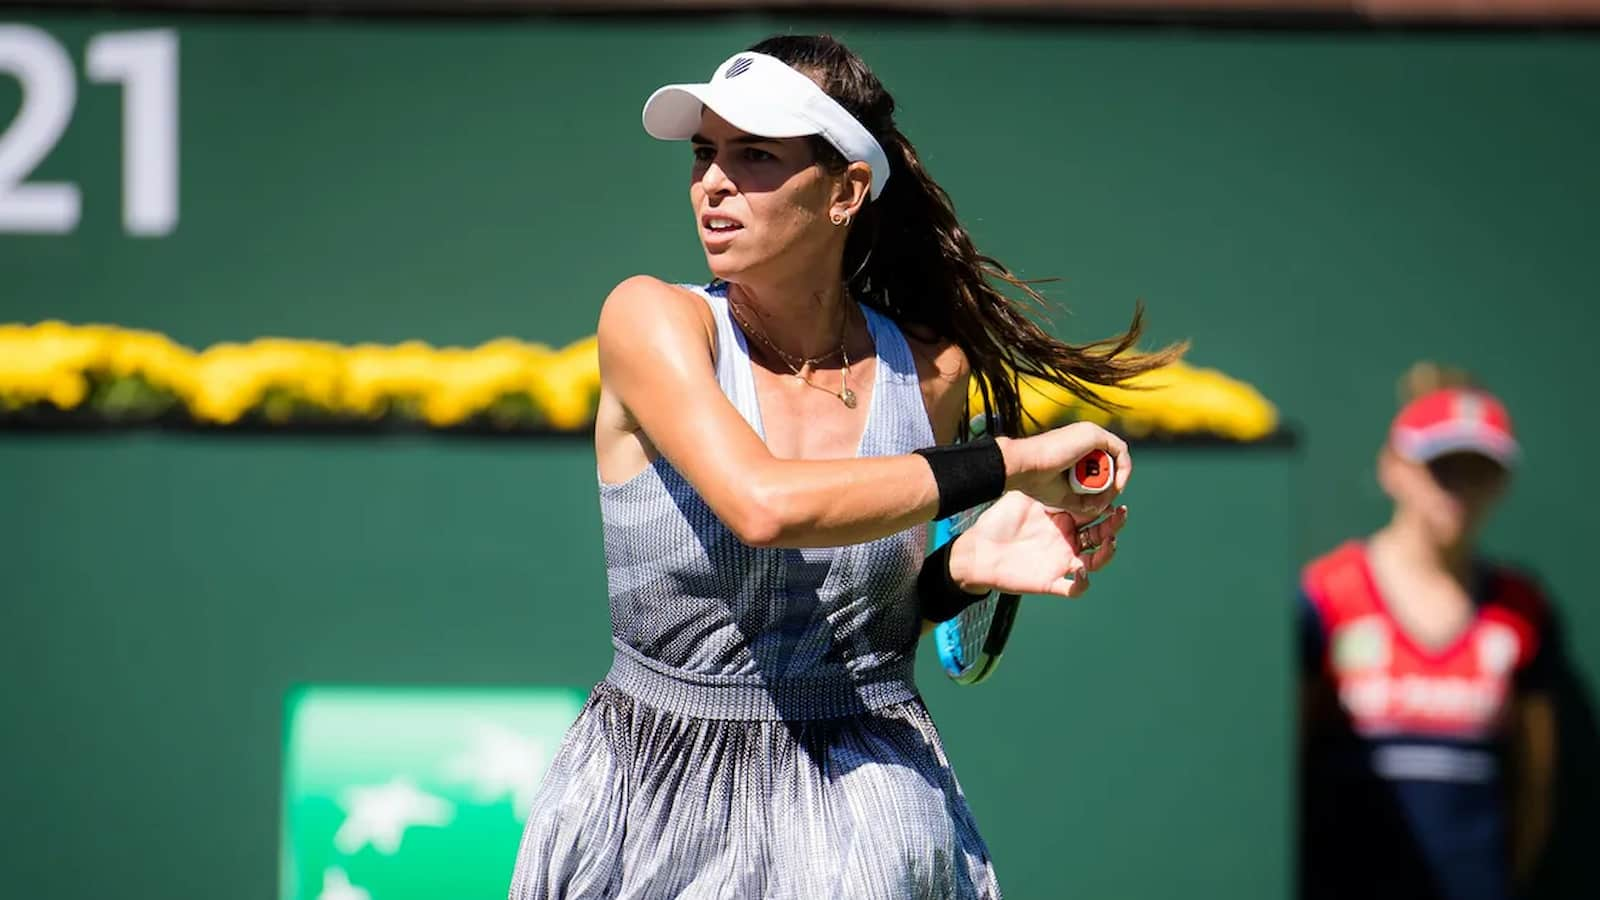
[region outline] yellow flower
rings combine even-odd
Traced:
[[[593,419],[600,387],[597,340],[591,337],[571,344],[561,350],[538,374],[536,397],[550,424],[557,429],[572,430],[582,427]]]
[[[419,341],[411,341],[392,347],[362,344],[343,352],[343,409],[354,414],[371,417],[383,415],[392,401],[423,396],[434,381],[435,351],[428,345]]]
[[[215,345],[199,355],[192,384],[193,392],[187,395],[191,413],[197,418],[230,425],[263,401],[269,391],[278,390],[325,408],[334,407],[341,378],[340,354],[335,347],[317,342],[262,339],[247,345],[228,343]]]
[[[100,367],[107,342],[107,330],[94,326],[78,328],[57,321],[47,321],[31,327],[14,325],[0,326],[0,391],[10,403],[18,405],[46,400],[61,409],[75,408],[86,397],[88,388],[86,373]]]
[[[108,346],[104,361],[105,368],[111,375],[121,377],[140,377],[152,385],[170,390],[182,396],[188,396],[196,390],[194,381],[196,353],[158,333],[138,330],[118,330],[108,335]]]
[[[526,372],[533,361],[529,348],[519,347],[508,341],[498,341],[473,350],[451,348],[437,352],[432,367],[433,381],[422,394],[422,412],[429,424],[439,427],[454,425],[487,408],[503,395],[513,391],[526,382]]]

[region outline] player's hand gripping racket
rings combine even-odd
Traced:
[[[942,665],[950,678],[962,685],[977,684],[989,677],[997,667],[1015,621],[1021,598],[1016,594],[996,592],[969,606],[954,618],[938,624],[934,630],[934,641]],[[1109,489],[1114,481],[1114,464],[1110,454],[1097,450],[1078,460],[1067,476],[1075,493],[1096,494]],[[935,548],[953,539],[972,525],[991,504],[983,504],[936,523],[932,542]],[[973,420],[971,435],[978,438],[983,432],[982,416]]]

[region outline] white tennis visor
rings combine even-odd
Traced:
[[[881,146],[866,128],[812,80],[772,56],[743,51],[722,63],[707,83],[667,85],[653,92],[643,108],[643,126],[650,135],[661,140],[688,140],[700,129],[702,108],[708,108],[740,130],[762,137],[783,138],[820,135],[850,162],[866,162],[871,169],[871,198],[878,198],[889,176],[889,163]]]

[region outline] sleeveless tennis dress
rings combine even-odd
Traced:
[[[669,462],[661,459],[626,483],[600,486],[615,657],[552,761],[527,823],[510,891],[511,900],[721,898],[896,900],[1000,897],[989,856],[914,684],[913,667],[920,623],[913,590],[926,545],[922,527],[867,543],[831,549],[760,549],[741,544]],[[934,443],[910,350],[893,321],[864,308],[879,363],[858,456],[902,454]],[[758,433],[763,433],[747,344],[730,317],[724,285],[694,290],[711,305],[718,328],[717,376],[722,389]]]

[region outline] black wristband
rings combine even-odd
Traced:
[[[939,495],[939,505],[935,520],[943,519],[974,506],[997,499],[1005,492],[1005,466],[1003,454],[992,436],[962,443],[918,449],[914,452],[926,458],[934,476]]]
[[[964,591],[951,577],[949,571],[949,557],[954,540],[942,545],[925,559],[917,580],[917,590],[922,618],[935,622],[943,622],[953,618],[969,606],[986,598],[989,593],[973,594]]]

